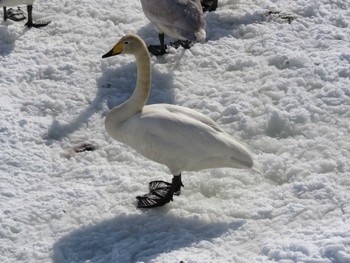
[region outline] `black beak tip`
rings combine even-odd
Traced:
[[[102,58],[105,58],[110,57],[114,55],[112,51],[113,50],[110,51],[102,56]]]

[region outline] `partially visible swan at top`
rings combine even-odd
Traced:
[[[3,7],[3,13],[4,11],[3,17],[5,21],[8,19],[8,14],[7,7],[10,6],[15,6],[23,4],[26,4],[27,6],[28,18],[26,25],[28,27],[42,27],[47,25],[52,21],[48,22],[38,23],[33,23],[32,16],[33,4],[35,0],[0,0],[0,7]]]
[[[150,56],[144,41],[136,35],[128,34],[120,39],[118,43],[106,54],[101,57],[105,58],[121,54],[131,54],[135,56],[137,65],[137,75],[136,88],[129,99],[109,112],[105,120],[105,129],[112,138],[128,145],[149,159],[165,165],[169,168],[173,176],[172,183],[168,183],[161,181],[156,181],[149,183],[150,193],[143,196],[138,196],[138,208],[149,208],[163,205],[172,200],[174,194],[179,196],[182,183],[180,174],[184,171],[197,171],[203,169],[225,167],[252,169],[261,172],[260,165],[254,161],[252,155],[248,149],[229,135],[212,120],[203,114],[189,108],[167,104],[161,104],[145,105],[150,94],[151,78],[151,65]]]
[[[202,42],[206,39],[206,34],[205,30],[206,26],[201,5],[200,0],[141,0],[142,7],[145,15],[152,23],[158,33],[160,44],[159,46],[153,45],[149,46],[149,51],[155,55],[162,55],[166,53],[166,46],[164,43],[164,35],[181,40],[179,44],[186,48],[190,48],[190,42],[197,41]]]

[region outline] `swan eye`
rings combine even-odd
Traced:
[[[126,41],[123,43],[127,45],[127,44],[130,42]]]

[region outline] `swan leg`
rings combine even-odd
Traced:
[[[4,6],[3,9],[3,17],[4,21],[6,21],[8,17],[7,12],[6,6]]]
[[[28,19],[27,23],[25,24],[28,28],[33,27],[37,28],[46,26],[52,21],[47,22],[35,23],[33,23],[32,18],[32,14],[33,6],[31,5],[27,5]]]
[[[163,33],[159,33],[161,34],[158,34],[159,42],[160,40],[160,45],[149,45],[148,48],[149,52],[154,55],[157,56],[158,56],[166,54],[166,47],[164,43],[164,37],[165,37]]]
[[[177,176],[173,176],[172,183],[168,183],[163,181],[154,181],[150,183],[150,191],[149,193],[142,196],[137,196],[138,202],[137,208],[151,208],[165,205],[166,204],[173,200],[173,194],[178,195],[180,194],[180,190],[183,185],[181,179],[181,174]]]

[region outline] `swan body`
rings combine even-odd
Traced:
[[[15,6],[23,4],[31,5],[33,4],[35,0],[0,0],[0,7],[9,6]]]
[[[122,53],[133,54],[136,58],[138,72],[136,87],[130,98],[110,111],[105,120],[105,127],[108,134],[117,141],[127,144],[147,158],[167,166],[174,176],[173,183],[160,190],[151,189],[151,193],[139,198],[139,207],[150,207],[162,205],[172,200],[173,194],[179,191],[182,184],[180,175],[184,171],[197,171],[203,169],[225,167],[253,169],[259,171],[259,166],[253,159],[252,155],[248,149],[229,135],[212,120],[206,116],[194,110],[184,107],[167,104],[161,104],[145,105],[149,97],[151,82],[151,69],[149,53],[143,40],[136,35],[130,34],[123,37],[103,58],[117,55]],[[168,194],[167,200],[154,201],[155,197],[161,191],[162,198]]]
[[[232,138],[213,121],[204,115],[194,110],[180,106],[165,104],[156,104],[144,106],[141,112],[136,113],[120,123],[114,121],[114,114],[118,114],[119,108],[114,109],[107,117],[105,123],[108,134],[113,138],[128,145],[149,159],[165,165],[168,167],[173,175],[177,175],[184,171],[196,171],[204,169],[224,167],[243,168],[248,168],[253,166],[253,160],[247,148]]]
[[[5,21],[9,18],[7,14],[7,7],[10,6],[16,6],[18,5],[25,4],[27,5],[28,19],[26,26],[31,27],[42,27],[48,25],[51,21],[50,22],[40,23],[33,23],[32,18],[32,14],[33,4],[35,0],[0,0],[0,7],[3,7],[3,13],[4,11],[3,17]]]
[[[142,7],[145,15],[151,22],[154,26],[159,35],[160,45],[164,49],[163,52],[165,52],[164,41],[164,34],[176,39],[188,41],[197,41],[202,42],[206,39],[206,34],[205,30],[206,26],[201,5],[200,0],[141,0]]]

